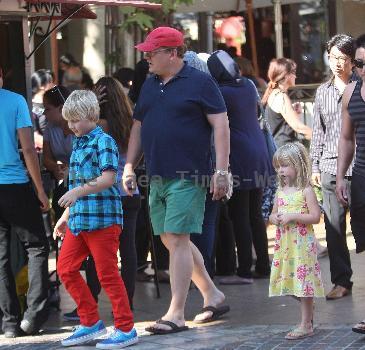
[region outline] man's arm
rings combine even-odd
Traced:
[[[142,155],[141,136],[141,122],[137,120],[134,120],[130,135],[127,154],[126,159],[126,163],[124,169],[122,183],[124,189],[128,196],[133,196],[134,189],[136,188],[136,179],[134,169],[138,164],[141,159]]]
[[[348,104],[354,89],[356,83],[352,83],[346,87],[342,99],[343,99],[342,106],[342,124],[340,137],[338,147],[337,172],[336,179],[336,193],[339,200],[343,205],[348,205],[348,197],[346,187],[344,180],[345,174],[351,163],[354,155],[355,149],[355,132],[348,110]]]
[[[208,114],[207,117],[208,121],[213,128],[214,138],[216,157],[216,169],[223,170],[228,170],[230,149],[230,134],[228,117],[226,112],[222,113],[214,114]],[[216,173],[214,173],[211,189],[211,193],[213,193],[213,200],[218,200],[222,198],[226,193],[228,189],[228,177],[225,175],[224,180]]]
[[[321,115],[320,108],[321,104],[320,100],[319,91],[317,90],[315,98],[313,114],[313,129],[312,138],[310,146],[310,154],[312,161],[312,179],[315,185],[320,185],[320,173],[319,164],[323,149],[324,138],[325,134],[321,122]]]
[[[41,203],[41,207],[43,211],[49,210],[49,201],[47,196],[44,190],[41,178],[40,169],[38,160],[38,156],[35,149],[32,137],[32,131],[30,127],[18,128],[17,132],[23,153],[27,169],[33,182],[36,189],[37,195]]]

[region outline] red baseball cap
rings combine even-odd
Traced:
[[[178,47],[184,45],[184,41],[183,34],[177,30],[173,28],[169,27],[158,27],[149,33],[146,38],[144,42],[137,45],[134,47],[138,50],[144,52],[149,52],[161,47]]]

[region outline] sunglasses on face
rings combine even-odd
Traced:
[[[146,52],[144,52],[145,57],[150,59],[151,58],[155,56],[157,54],[161,52],[171,51],[175,48],[162,48],[164,49],[159,49],[154,51]]]
[[[362,59],[355,59],[354,62],[355,67],[361,69],[364,67],[365,63]]]

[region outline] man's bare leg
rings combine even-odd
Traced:
[[[184,310],[187,296],[192,276],[193,268],[193,256],[190,245],[190,234],[181,234],[165,233],[160,236],[163,243],[169,251],[170,263],[169,261],[170,279],[171,291],[172,297],[168,311],[161,319],[173,322],[179,327],[185,325]],[[155,324],[152,328],[169,330],[171,327],[161,324]]]
[[[193,270],[192,279],[195,284],[198,288],[202,295],[204,300],[203,307],[210,306],[216,307],[222,303],[225,299],[224,295],[215,285],[209,275],[205,267],[203,258],[200,252],[194,244],[190,242],[191,251],[193,256],[194,266]],[[212,316],[212,311],[206,311],[206,312],[198,314],[195,318],[196,321],[201,321],[208,318]]]

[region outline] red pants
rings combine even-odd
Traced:
[[[97,305],[85,281],[79,271],[82,263],[90,254],[94,258],[97,274],[101,285],[107,294],[110,300],[112,305],[115,327],[125,332],[129,332],[133,327],[133,316],[130,308],[125,286],[118,270],[117,261],[117,253],[119,246],[119,237],[121,230],[120,225],[114,225],[109,227],[89,232],[81,232],[78,236],[74,236],[68,228],[60,252],[60,254],[57,265],[58,274],[66,289],[77,305],[77,311],[80,318],[80,324],[86,326],[92,326],[100,319]]]

